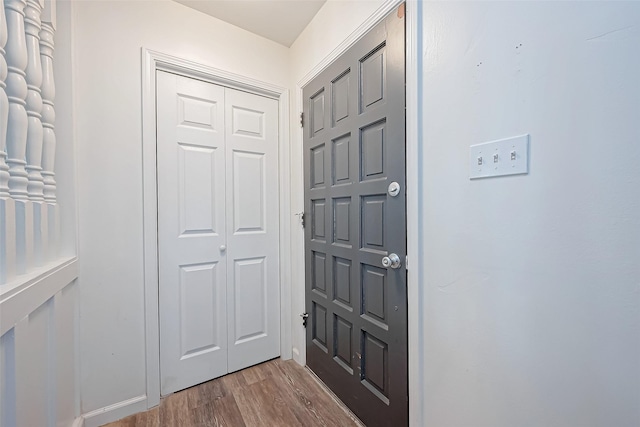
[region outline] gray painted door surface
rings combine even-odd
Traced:
[[[407,351],[407,306],[405,257],[406,251],[405,170],[404,19],[394,12],[371,31],[304,88],[305,238],[307,333],[307,364],[367,426],[408,426]],[[383,267],[382,258],[396,253],[403,264],[399,269]],[[394,181],[400,185],[400,192],[395,197],[388,194],[389,187]]]

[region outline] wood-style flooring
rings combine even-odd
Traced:
[[[307,370],[291,360],[274,359],[274,360],[207,382],[171,395],[163,399],[158,407],[129,417],[107,425],[109,427],[212,427],[216,426],[235,427],[286,427],[293,426],[316,427],[358,427],[363,426],[345,410]]]

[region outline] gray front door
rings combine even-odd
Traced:
[[[394,11],[303,89],[304,103],[305,220],[306,308],[309,315],[306,339],[308,365],[367,426],[387,426],[400,427],[408,425],[407,349],[406,236],[405,183],[405,95],[404,22],[402,11]],[[400,264],[388,265],[394,258],[395,253]]]

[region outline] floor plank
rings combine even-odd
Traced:
[[[161,400],[160,406],[110,424],[104,427],[305,427],[358,427],[362,426],[316,380],[307,370],[291,360],[287,361],[276,359],[199,385],[173,394]]]
[[[246,425],[259,427],[260,426],[269,427],[274,425],[289,426],[299,426],[300,424],[285,403],[279,390],[275,388],[273,382],[265,380],[251,384],[242,390],[234,391],[234,396]]]
[[[212,403],[205,406],[209,409],[210,416],[213,417],[214,422],[213,426],[228,427],[247,427],[234,397],[230,395],[216,400]]]

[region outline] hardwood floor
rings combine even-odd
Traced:
[[[307,370],[291,360],[287,361],[276,359],[271,361],[231,374],[171,395],[163,399],[158,407],[107,425],[109,427],[212,427],[216,426],[235,427],[287,427],[291,426],[356,427],[363,426],[326,391]]]

